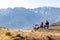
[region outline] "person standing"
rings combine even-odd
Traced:
[[[49,23],[47,19],[45,24],[47,28],[48,30],[49,28]]]

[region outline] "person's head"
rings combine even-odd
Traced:
[[[35,26],[40,26],[37,24],[35,24]]]
[[[41,23],[43,23],[42,21]]]
[[[48,20],[45,21],[48,22]]]
[[[42,21],[40,25],[43,25],[43,23]]]

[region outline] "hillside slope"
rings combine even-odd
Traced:
[[[60,22],[54,22],[56,23],[52,23],[51,26],[60,26]]]
[[[59,31],[51,29],[47,30],[33,31],[35,30],[22,30],[12,29],[4,28],[0,28],[0,40],[60,40],[60,29]],[[57,28],[58,28],[58,27],[57,26]],[[56,29],[56,28],[55,27],[55,29]]]

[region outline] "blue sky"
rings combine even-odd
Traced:
[[[12,7],[10,8],[19,7],[31,8],[44,7],[44,6],[51,7],[60,7],[60,0],[0,0],[0,8],[5,8]]]

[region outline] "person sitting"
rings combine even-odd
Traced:
[[[36,23],[34,29],[35,31],[39,29],[39,25],[37,24]]]
[[[41,22],[40,27],[41,28],[43,28],[43,22]]]

